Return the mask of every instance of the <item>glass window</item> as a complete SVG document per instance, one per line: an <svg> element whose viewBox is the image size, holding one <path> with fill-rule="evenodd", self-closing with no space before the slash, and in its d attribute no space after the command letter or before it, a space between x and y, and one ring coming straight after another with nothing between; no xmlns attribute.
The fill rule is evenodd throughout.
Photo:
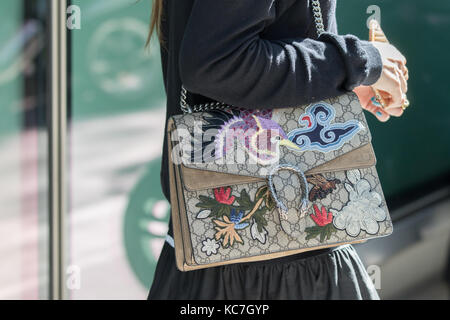
<svg viewBox="0 0 450 320"><path fill-rule="evenodd" d="M71 4L78 6L82 18L80 28L70 31L71 43L70 93L71 97L69 164L69 225L69 264L80 271L81 280L79 288L70 290L69 295L72 299L119 299L145 298L153 278L153 272L166 235L169 215L169 207L160 189L160 165L165 115L165 100L158 43L153 42L150 51L144 48L147 36L151 2L130 0L75 0Z"/></svg>
<svg viewBox="0 0 450 320"><path fill-rule="evenodd" d="M32 1L4 0L0 3L0 18L2 25L0 32L0 114L0 201L1 205L0 226L0 299L48 299L48 265L48 177L48 133L46 119L48 84L46 71L48 66L46 1Z"/></svg>

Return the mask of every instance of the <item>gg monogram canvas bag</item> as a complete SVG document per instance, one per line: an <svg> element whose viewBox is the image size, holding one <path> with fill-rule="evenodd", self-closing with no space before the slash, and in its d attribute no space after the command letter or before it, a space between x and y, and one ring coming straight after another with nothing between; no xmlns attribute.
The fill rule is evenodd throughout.
<svg viewBox="0 0 450 320"><path fill-rule="evenodd" d="M173 231L178 270L185 271L227 264L270 259L316 249L360 242L392 233L392 224L375 167L376 160L371 143L371 135L357 96L353 93L294 108L279 108L271 110L246 110L218 102L192 106L186 104L186 90L182 86L181 107L185 114L171 117L168 123L168 142L170 185ZM318 35L324 31L319 1L312 0Z"/></svg>

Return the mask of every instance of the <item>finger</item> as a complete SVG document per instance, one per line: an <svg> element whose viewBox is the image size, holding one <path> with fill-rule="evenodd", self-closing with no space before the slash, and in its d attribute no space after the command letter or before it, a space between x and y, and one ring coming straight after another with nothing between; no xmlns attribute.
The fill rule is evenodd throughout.
<svg viewBox="0 0 450 320"><path fill-rule="evenodd" d="M385 111L384 111L382 107L374 105L373 103L369 103L364 109L368 111L374 115L379 121L384 122L388 121L390 117L390 115Z"/></svg>
<svg viewBox="0 0 450 320"><path fill-rule="evenodd" d="M402 92L405 93L408 91L407 82L402 71L396 65L396 71L397 75L400 80L401 88Z"/></svg>
<svg viewBox="0 0 450 320"><path fill-rule="evenodd" d="M378 120L382 122L386 122L390 119L390 115L383 110L384 109L379 108L374 114L377 118Z"/></svg>
<svg viewBox="0 0 450 320"><path fill-rule="evenodd" d="M398 68L399 68L407 81L409 78L409 71L407 67L406 66L406 65L399 63L397 63Z"/></svg>
<svg viewBox="0 0 450 320"><path fill-rule="evenodd" d="M385 109L392 108L400 107L404 105L405 101L404 95L401 89L400 84L397 80L394 86L396 87L392 86L393 88L390 92L391 94L389 99L385 99Z"/></svg>
<svg viewBox="0 0 450 320"><path fill-rule="evenodd" d="M379 93L385 102L386 101L392 100L392 97L388 92L384 91L379 91Z"/></svg>
<svg viewBox="0 0 450 320"><path fill-rule="evenodd" d="M394 92L393 91L392 98L387 105L386 103L385 109L388 109L401 107L404 105L405 101L405 99L400 89L400 88Z"/></svg>
<svg viewBox="0 0 450 320"><path fill-rule="evenodd" d="M381 99L382 100L378 102L382 102L383 104L373 102L375 106L382 107L380 108L385 108L389 106L389 105L392 101L392 95L387 92L382 90L378 90L378 94L380 95ZM377 102L379 101L377 100L376 100Z"/></svg>
<svg viewBox="0 0 450 320"><path fill-rule="evenodd" d="M405 56L403 56L398 50L395 55L392 57L390 57L387 59L393 62L397 62L405 65L407 64L407 60L406 60Z"/></svg>
<svg viewBox="0 0 450 320"><path fill-rule="evenodd" d="M387 65L385 69L386 73L386 78L388 83L386 92L387 90L391 94L392 98L389 104L386 104L385 108L401 107L403 104L403 97L404 95L402 91L401 84L397 70L394 63L391 65Z"/></svg>
<svg viewBox="0 0 450 320"><path fill-rule="evenodd" d="M399 107L401 108L392 108L385 111L391 116L398 117L402 116L404 112L403 108Z"/></svg>
<svg viewBox="0 0 450 320"><path fill-rule="evenodd" d="M404 65L405 70L403 71L404 73L405 79L408 80L409 80L409 71L407 67L405 66Z"/></svg>
<svg viewBox="0 0 450 320"><path fill-rule="evenodd" d="M404 110L403 107L406 102L408 96L404 95L402 101L402 106L400 107L396 107L392 106L393 104L392 100L392 96L387 96L383 98L385 103L385 107L382 109L392 116L400 116L402 115Z"/></svg>

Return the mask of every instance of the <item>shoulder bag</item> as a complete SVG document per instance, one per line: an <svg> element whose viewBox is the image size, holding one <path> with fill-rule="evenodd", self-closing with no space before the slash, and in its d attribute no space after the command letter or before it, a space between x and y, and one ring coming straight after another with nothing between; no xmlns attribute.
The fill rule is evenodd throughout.
<svg viewBox="0 0 450 320"><path fill-rule="evenodd" d="M375 166L376 160L371 142L371 135L357 96L352 92L340 96L298 107L257 110L248 110L217 102L190 106L186 101L186 89L182 86L180 106L184 114L171 117L168 123L168 142L171 208L177 269L186 271L228 264L271 259L297 253L345 244L362 242L368 239L386 236L392 233L392 224ZM318 34L324 31L319 0L312 0L312 7Z"/></svg>

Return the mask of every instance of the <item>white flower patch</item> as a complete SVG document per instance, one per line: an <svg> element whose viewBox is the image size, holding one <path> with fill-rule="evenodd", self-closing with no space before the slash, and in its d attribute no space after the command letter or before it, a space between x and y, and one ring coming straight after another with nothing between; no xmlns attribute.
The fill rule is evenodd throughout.
<svg viewBox="0 0 450 320"><path fill-rule="evenodd" d="M349 236L356 237L363 230L372 235L377 234L379 230L379 226L378 222L384 221L387 217L386 211L381 208L382 198L377 192L371 191L371 187L369 183L366 179L361 178L361 174L359 170L355 169L346 172L347 178L352 184L345 183L344 185L349 193L349 202L339 211L334 209L330 209L334 216L333 223L336 228L341 230L345 230Z"/></svg>
<svg viewBox="0 0 450 320"><path fill-rule="evenodd" d="M220 245L214 239L208 238L206 240L202 241L203 247L202 245L201 251L206 253L207 256L209 256L213 254L217 254L217 249L218 249Z"/></svg>

